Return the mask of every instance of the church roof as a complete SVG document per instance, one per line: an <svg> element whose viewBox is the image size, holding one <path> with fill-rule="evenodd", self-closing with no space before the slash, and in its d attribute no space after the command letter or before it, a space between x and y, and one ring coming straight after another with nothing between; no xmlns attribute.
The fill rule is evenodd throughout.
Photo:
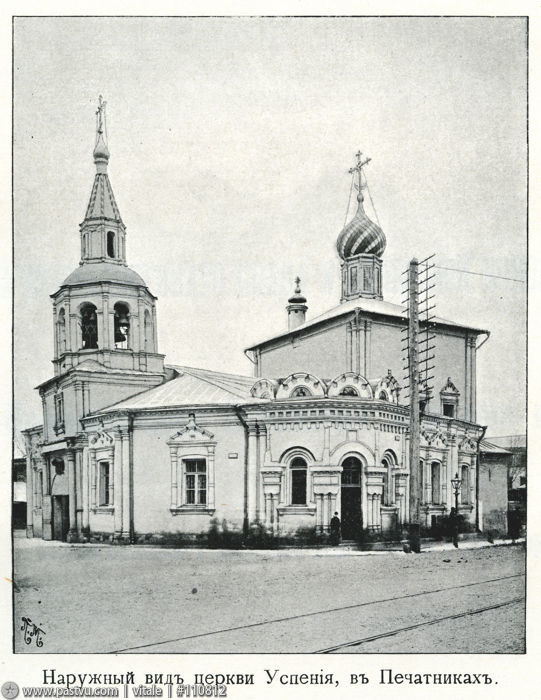
<svg viewBox="0 0 541 700"><path fill-rule="evenodd" d="M85 283L108 281L147 287L146 284L140 275L130 268L122 264L110 262L96 262L88 261L81 265L70 274L64 281L61 286L73 285Z"/></svg>
<svg viewBox="0 0 541 700"><path fill-rule="evenodd" d="M255 381L254 377L249 377L182 366L172 366L178 372L178 376L171 380L99 411L99 413L128 409L155 409L180 406L209 405L233 405L254 400L249 392Z"/></svg>
<svg viewBox="0 0 541 700"><path fill-rule="evenodd" d="M355 298L330 309L322 314L308 321L292 330L287 330L269 337L246 348L246 350L253 350L272 341L290 336L290 335L302 333L305 329L312 328L329 320L334 319L357 310L371 314L397 318L406 319L405 309L400 305L376 299L359 298ZM486 333L487 331L463 324L458 323L438 317L434 317L433 322L438 325L446 326L468 330L478 333Z"/></svg>
<svg viewBox="0 0 541 700"><path fill-rule="evenodd" d="M97 172L95 176L90 198L85 216L85 220L97 218L105 218L117 221L122 221L109 178L106 172Z"/></svg>

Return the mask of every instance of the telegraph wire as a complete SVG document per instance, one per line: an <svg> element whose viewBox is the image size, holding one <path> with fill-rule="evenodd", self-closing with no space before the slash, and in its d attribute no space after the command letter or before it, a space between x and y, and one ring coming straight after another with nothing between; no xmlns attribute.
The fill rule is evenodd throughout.
<svg viewBox="0 0 541 700"><path fill-rule="evenodd" d="M512 281L520 283L525 284L525 280L515 278L511 278L493 274L476 272L472 271L454 268L437 265L435 265L436 268L444 270L459 272L472 275L494 278Z"/></svg>

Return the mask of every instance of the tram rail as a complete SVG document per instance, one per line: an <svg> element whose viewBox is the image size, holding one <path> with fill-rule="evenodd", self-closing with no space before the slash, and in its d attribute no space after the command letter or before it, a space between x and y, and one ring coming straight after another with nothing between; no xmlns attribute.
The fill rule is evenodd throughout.
<svg viewBox="0 0 541 700"><path fill-rule="evenodd" d="M427 590L342 606L276 618L204 632L114 650L109 652L114 654L138 651L180 642L204 638L275 624L318 616L335 612L339 612L440 593L524 577L524 572L495 578ZM355 640L316 651L310 653L331 653L339 649L358 645L428 625L437 624L449 620L479 614L486 611L513 604L525 599L523 595L511 600L477 609L414 624L376 635Z"/></svg>

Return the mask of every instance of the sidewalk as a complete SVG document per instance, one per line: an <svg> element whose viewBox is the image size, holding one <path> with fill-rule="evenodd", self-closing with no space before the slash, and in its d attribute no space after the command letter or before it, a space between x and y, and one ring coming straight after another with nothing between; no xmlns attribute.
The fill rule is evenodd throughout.
<svg viewBox="0 0 541 700"><path fill-rule="evenodd" d="M202 554L228 551L249 554L271 556L300 556L309 554L319 556L378 556L387 555L410 556L398 549L380 550L356 550L345 547L322 547L314 548L306 547L267 549L221 549L199 548L182 548L153 545L112 545L108 543L69 543L56 540L45 541L39 538L27 538L24 530L14 531L14 546L18 549L47 548L97 548L145 551L154 551L158 550L185 553L190 552L197 552ZM525 543L527 538L520 538L514 541L507 539L495 539L493 543L483 540L467 540L459 542L458 550L466 550L516 545ZM452 542L435 542L421 546L421 552L434 552L457 551Z"/></svg>

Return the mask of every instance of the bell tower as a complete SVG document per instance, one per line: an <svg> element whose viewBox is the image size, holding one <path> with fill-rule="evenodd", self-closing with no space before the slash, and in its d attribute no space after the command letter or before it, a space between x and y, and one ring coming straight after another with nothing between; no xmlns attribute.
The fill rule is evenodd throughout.
<svg viewBox="0 0 541 700"><path fill-rule="evenodd" d="M163 356L158 353L156 326L156 299L140 276L126 264L126 229L121 217L108 175L109 153L106 124L106 104L100 96L96 116L96 135L93 156L96 171L84 219L80 226L81 258L78 267L64 281L52 296L55 333L54 358L55 375L60 375L90 359L110 370L163 373Z"/></svg>

